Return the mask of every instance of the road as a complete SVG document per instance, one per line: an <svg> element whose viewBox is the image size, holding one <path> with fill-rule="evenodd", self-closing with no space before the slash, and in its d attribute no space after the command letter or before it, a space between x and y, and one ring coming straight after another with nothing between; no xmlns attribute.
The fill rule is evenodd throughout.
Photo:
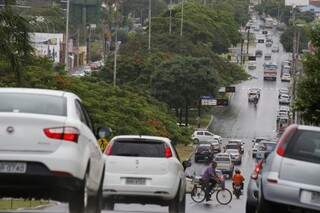
<svg viewBox="0 0 320 213"><path fill-rule="evenodd" d="M251 146L251 139L257 136L276 137L276 125L275 120L278 107L278 89L282 87L287 87L289 83L281 83L279 74L276 82L263 82L263 68L264 58L257 58L257 69L247 72L255 77L236 86L236 92L231 98L231 105L225 109L221 109L210 128L215 134L219 134L224 138L235 138L242 139L245 143L245 153L243 157L243 162L240 168L245 175L246 179L250 179L250 174L255 163L250 154ZM186 203L187 207L186 213L205 213L209 212L224 213L241 213L245 212L245 205L246 195L242 196L239 201L234 199L228 206L220 206L214 200L207 203L197 204L190 199L190 195L187 195L187 199ZM150 205L143 206L134 204L130 205L124 205L120 204L115 206L115 212L120 213L166 213L168 208ZM261 98L256 109L253 105L248 104L247 97L247 90L252 87L258 87L262 89L262 93ZM34 211L20 211L23 212L68 213L67 205L61 204L44 210ZM273 57L272 61L277 62L279 67L282 61L288 58L288 55L284 53L282 46L280 45L280 53L273 53ZM189 171L194 171L200 175L208 165L193 163ZM261 49L264 53L271 52L271 48L266 48L264 44L260 44L256 47L250 47L250 52L254 53L256 49ZM274 44L279 44L279 35L274 31ZM227 181L227 187L231 188L230 181ZM103 211L106 213L112 211Z"/></svg>

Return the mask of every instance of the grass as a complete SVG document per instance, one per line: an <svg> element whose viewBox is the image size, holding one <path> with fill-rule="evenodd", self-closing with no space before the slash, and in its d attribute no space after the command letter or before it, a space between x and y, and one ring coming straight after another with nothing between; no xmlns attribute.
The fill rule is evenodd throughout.
<svg viewBox="0 0 320 213"><path fill-rule="evenodd" d="M202 108L200 122L200 128L206 128L211 120L211 116L213 115L213 111L214 110L203 107ZM197 119L198 115L198 110L196 109L192 110L190 110L189 115L189 119L190 125L192 125L196 130L198 127L198 123Z"/></svg>
<svg viewBox="0 0 320 213"><path fill-rule="evenodd" d="M188 160L191 155L192 154L194 150L193 146L186 145L180 144L179 143L176 147L176 148L182 162L183 161Z"/></svg>
<svg viewBox="0 0 320 213"><path fill-rule="evenodd" d="M1 199L0 202L0 210L13 210L21 208L32 208L43 205L47 205L49 203L48 201L34 200L13 199Z"/></svg>

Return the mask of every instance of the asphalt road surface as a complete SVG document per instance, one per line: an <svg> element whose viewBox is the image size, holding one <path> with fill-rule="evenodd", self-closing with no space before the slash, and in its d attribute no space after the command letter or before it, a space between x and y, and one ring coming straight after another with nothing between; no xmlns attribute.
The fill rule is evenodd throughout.
<svg viewBox="0 0 320 213"><path fill-rule="evenodd" d="M279 74L276 82L269 81L265 82L263 79L263 68L264 58L257 58L257 69L253 70L248 70L248 73L253 76L253 79L244 82L236 86L236 92L231 98L231 105L218 111L222 111L215 116L214 123L210 126L210 130L224 138L235 138L242 139L245 143L245 152L243 156L243 164L239 167L243 172L247 181L256 162L251 157L251 141L253 137L261 136L273 138L276 137L276 115L278 107L278 89L282 87L288 87L288 83L281 83ZM229 205L225 206L219 205L214 199L207 203L198 204L193 202L188 194L187 196L186 207L188 213L205 213L209 212L224 213L245 213L245 207L246 195L244 194L239 200L233 199ZM109 212L126 213L163 213L168 211L168 207L162 207L150 205L143 206L135 204L127 205L120 204L115 206L115 211L104 211L105 213ZM280 44L280 52L272 54L272 61L277 63L280 68L281 62L289 58L288 54L284 53L283 49L279 42L279 36L277 32L273 31L273 35L274 44ZM259 102L256 108L247 102L247 95L248 89L254 87L258 87L262 89L262 94ZM40 212L53 213L68 213L67 205L61 204L45 209L19 212L32 212L36 213ZM188 172L195 172L200 176L208 165L202 164L198 164L193 162L192 167L188 169ZM263 50L264 53L271 52L271 48L266 48L264 44L259 44L255 47L250 47L250 53L254 53L256 49ZM226 186L231 190L231 182L228 180ZM247 192L245 188L244 193Z"/></svg>

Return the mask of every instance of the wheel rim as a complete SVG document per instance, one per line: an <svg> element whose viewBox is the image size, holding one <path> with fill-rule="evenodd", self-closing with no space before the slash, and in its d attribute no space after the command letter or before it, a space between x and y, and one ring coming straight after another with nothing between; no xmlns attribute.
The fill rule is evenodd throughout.
<svg viewBox="0 0 320 213"><path fill-rule="evenodd" d="M223 205L226 205L230 203L232 199L232 193L227 189L221 189L223 190L219 190L216 195L216 198L219 203Z"/></svg>
<svg viewBox="0 0 320 213"><path fill-rule="evenodd" d="M195 187L192 192L191 195L192 200L198 203L202 202L205 198L205 192L202 188L198 187Z"/></svg>

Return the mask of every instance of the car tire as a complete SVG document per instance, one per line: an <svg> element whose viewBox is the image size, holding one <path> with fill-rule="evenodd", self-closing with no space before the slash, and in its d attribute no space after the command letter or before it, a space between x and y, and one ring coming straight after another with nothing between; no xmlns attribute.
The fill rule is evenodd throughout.
<svg viewBox="0 0 320 213"><path fill-rule="evenodd" d="M180 187L182 186L179 186L179 189L174 199L169 202L169 213L185 213L185 202L186 204L185 198L185 194L184 197L182 201L179 200L180 190L181 190Z"/></svg>
<svg viewBox="0 0 320 213"><path fill-rule="evenodd" d="M265 200L264 195L263 197L263 192L261 192L261 197L259 197L259 200L258 205L256 211L256 213L267 213L274 212L289 213L288 208L285 208L279 204Z"/></svg>
<svg viewBox="0 0 320 213"><path fill-rule="evenodd" d="M109 199L104 200L104 210L114 210L115 204L114 202L111 198Z"/></svg>
<svg viewBox="0 0 320 213"><path fill-rule="evenodd" d="M72 213L95 213L97 209L97 203L95 202L97 199L97 197L89 197L88 190L87 180L88 175L87 173L81 185L81 189L73 195L70 201L69 202L69 212Z"/></svg>
<svg viewBox="0 0 320 213"><path fill-rule="evenodd" d="M198 140L197 138L193 140L194 144L199 144L199 138Z"/></svg>
<svg viewBox="0 0 320 213"><path fill-rule="evenodd" d="M252 205L250 205L247 201L246 206L246 213L255 213L256 211L256 207Z"/></svg>

